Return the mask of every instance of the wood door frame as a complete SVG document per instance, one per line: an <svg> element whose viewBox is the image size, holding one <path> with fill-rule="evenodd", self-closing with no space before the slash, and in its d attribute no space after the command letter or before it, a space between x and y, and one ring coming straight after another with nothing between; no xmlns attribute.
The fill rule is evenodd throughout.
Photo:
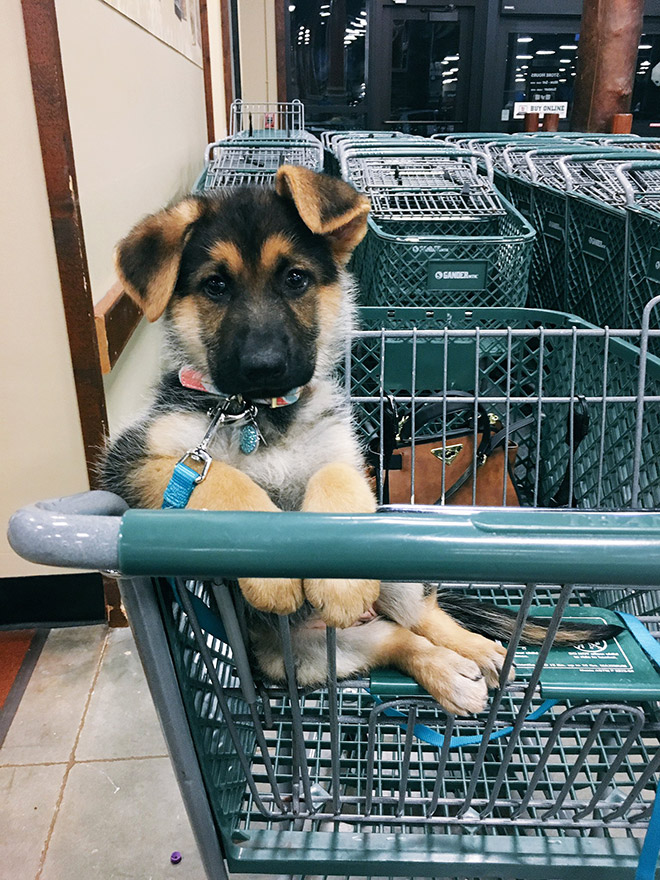
<svg viewBox="0 0 660 880"><path fill-rule="evenodd" d="M55 6L55 0L21 0L38 130L69 344L88 476L92 489L97 485L96 464L108 430L108 420L94 316L94 307L84 237Z"/></svg>
<svg viewBox="0 0 660 880"><path fill-rule="evenodd" d="M108 431L108 418L96 329L89 270L86 253L55 5L55 0L21 0L29 67L61 290L87 471L91 489L98 485L97 465ZM112 626L127 626L116 581L103 577L103 590L108 621Z"/></svg>

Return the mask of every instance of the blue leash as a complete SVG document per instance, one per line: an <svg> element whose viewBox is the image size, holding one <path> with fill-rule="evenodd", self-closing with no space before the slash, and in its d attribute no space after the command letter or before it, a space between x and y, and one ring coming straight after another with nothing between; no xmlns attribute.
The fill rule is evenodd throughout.
<svg viewBox="0 0 660 880"><path fill-rule="evenodd" d="M439 748L445 744L445 737L436 731L422 724L416 724L413 730L414 735L419 739ZM478 734L470 736L458 736L450 738L450 748L478 745L483 741L483 735ZM549 699L545 701L535 710L525 718L530 721L538 719L556 705L558 701ZM490 734L487 741L493 741L510 734L515 729L511 726L494 732ZM405 719L405 715L394 709L385 709L383 713L389 717ZM403 730L407 730L407 725L401 724ZM383 702L377 697L372 697L378 702Z"/></svg>

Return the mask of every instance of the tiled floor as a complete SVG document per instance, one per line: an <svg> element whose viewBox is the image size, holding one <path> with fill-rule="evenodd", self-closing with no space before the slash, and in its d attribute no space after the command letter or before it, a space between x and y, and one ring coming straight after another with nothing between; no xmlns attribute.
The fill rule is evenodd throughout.
<svg viewBox="0 0 660 880"><path fill-rule="evenodd" d="M0 880L184 880L206 880L135 649L130 631L95 626L52 630L0 752ZM173 850L183 853L183 861L174 867L169 860Z"/></svg>
<svg viewBox="0 0 660 880"><path fill-rule="evenodd" d="M178 789L130 630L95 626L51 630L0 753L0 880L207 880ZM169 855L177 849L184 855L180 865L171 865ZM286 880L286 875L272 874L259 880ZM250 875L241 875L240 880L258 880Z"/></svg>

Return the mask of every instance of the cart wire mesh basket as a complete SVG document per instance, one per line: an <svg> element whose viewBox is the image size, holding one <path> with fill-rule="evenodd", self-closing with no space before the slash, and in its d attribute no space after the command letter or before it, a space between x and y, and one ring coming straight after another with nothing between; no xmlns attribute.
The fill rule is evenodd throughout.
<svg viewBox="0 0 660 880"><path fill-rule="evenodd" d="M209 877L226 878L226 871L272 874L286 852L286 870L292 874L485 877L632 880L659 779L660 676L628 628L608 642L568 649L551 646L561 619L613 622L619 611L633 611L657 631L660 558L660 396L660 361L647 354L650 312L660 300L646 308L642 330L602 330L568 314L514 309L365 309L338 377L353 401L356 423L365 438L382 429L387 398L415 413L460 391L469 405L484 406L509 428L506 442L517 447L514 475L522 506L514 510L400 506L374 515L223 513L203 511L128 511L106 492L50 503L17 514L9 536L18 553L43 562L121 571L121 589ZM411 679L390 670L373 670L362 678L340 681L334 660L344 632L328 628L320 638L328 659L328 686L301 691L296 685L295 630L285 616L276 623L287 679L278 686L263 680L250 661L250 614L233 579L248 573L264 576L361 577L438 583L443 589L513 608L516 618L498 688L483 715L460 717L445 712ZM531 650L520 645L523 624L537 614L550 621L543 645ZM568 472L573 507L555 511L531 509L545 504ZM421 422L412 445L439 428ZM587 429L577 447L574 442L586 406ZM517 681L504 686L514 661ZM440 433L446 438L452 419L444 418Z"/></svg>
<svg viewBox="0 0 660 880"><path fill-rule="evenodd" d="M305 108L301 101L297 99L290 102L245 102L239 99L232 102L230 110L230 118L229 135L231 139L239 140L250 139L263 140L289 138L305 135Z"/></svg>
<svg viewBox="0 0 660 880"><path fill-rule="evenodd" d="M294 139L239 143L227 140L210 144L207 146L205 167L194 188L197 192L248 185L271 186L274 182L275 173L280 166L286 164L298 165L320 172L323 168L323 150L319 141L310 135Z"/></svg>

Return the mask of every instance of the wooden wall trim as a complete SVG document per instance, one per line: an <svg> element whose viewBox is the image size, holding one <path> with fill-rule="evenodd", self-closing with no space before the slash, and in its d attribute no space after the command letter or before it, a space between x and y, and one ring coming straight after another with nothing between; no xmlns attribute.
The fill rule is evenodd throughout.
<svg viewBox="0 0 660 880"><path fill-rule="evenodd" d="M88 475L92 488L96 483L95 466L108 429L107 413L94 319L94 312L82 223L54 0L22 0L22 6L32 86L63 301Z"/></svg>
<svg viewBox="0 0 660 880"><path fill-rule="evenodd" d="M211 67L209 37L208 16L207 0L200 0L200 15L201 41L203 65L203 75L205 99L205 106L207 130L207 140L209 143L215 141L215 134L212 87Z"/></svg>
<svg viewBox="0 0 660 880"><path fill-rule="evenodd" d="M286 0L275 0L276 53L277 73L277 90L279 103L288 101L287 92L287 49L285 9L285 4Z"/></svg>
<svg viewBox="0 0 660 880"><path fill-rule="evenodd" d="M110 373L141 320L142 314L135 302L125 293L120 282L117 282L94 307L95 326L101 367L103 375Z"/></svg>
<svg viewBox="0 0 660 880"><path fill-rule="evenodd" d="M234 86L233 57L232 18L230 4L230 0L220 0L221 27L222 37L223 72L224 87L225 93L225 107L227 131L229 132L230 128L230 119L231 105L235 97Z"/></svg>

